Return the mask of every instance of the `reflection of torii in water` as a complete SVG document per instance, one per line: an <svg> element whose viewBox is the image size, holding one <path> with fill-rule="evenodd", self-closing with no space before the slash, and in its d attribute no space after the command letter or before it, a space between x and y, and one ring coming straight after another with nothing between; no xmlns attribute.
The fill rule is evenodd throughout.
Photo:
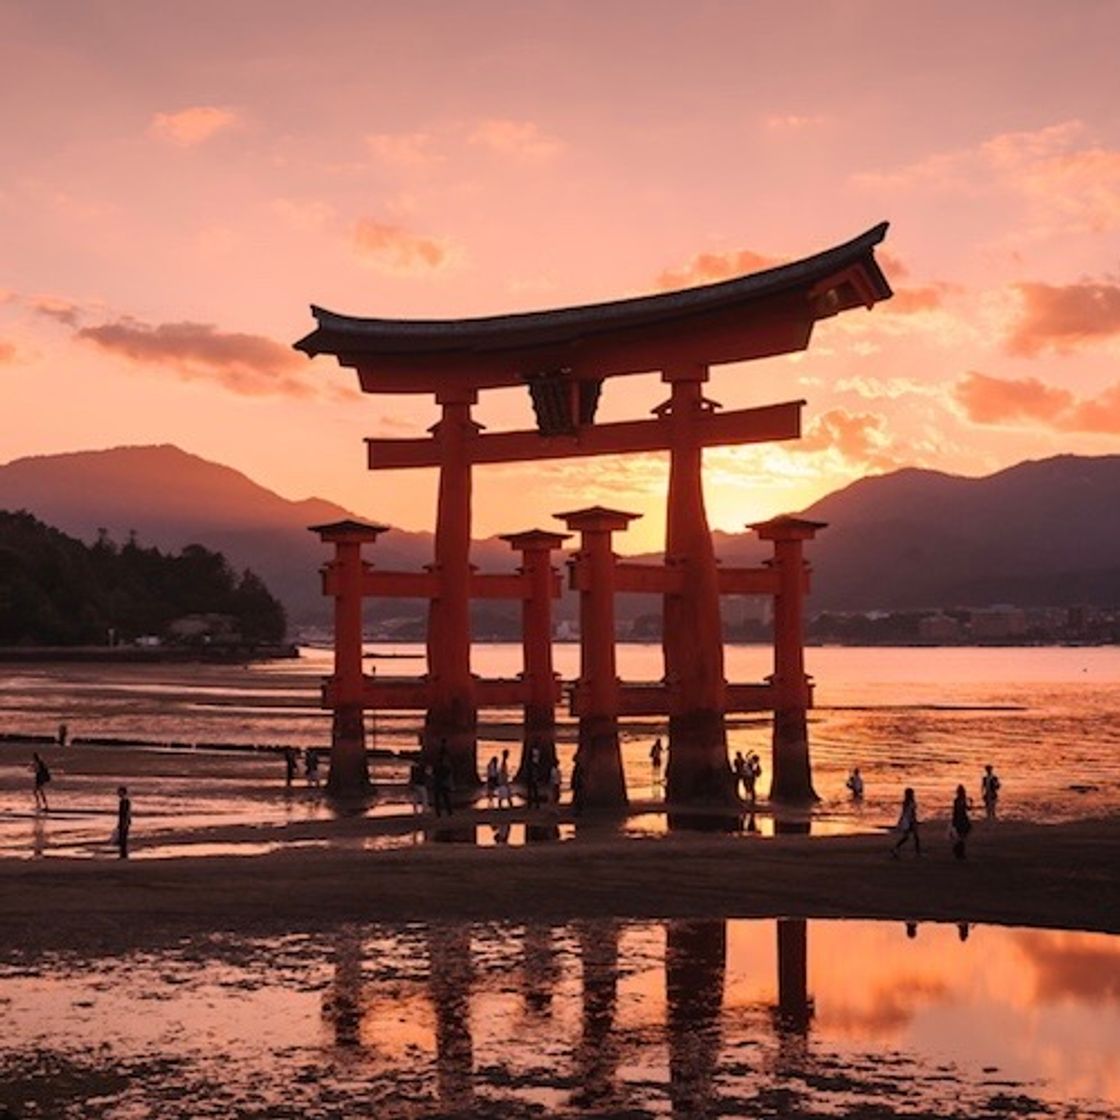
<svg viewBox="0 0 1120 1120"><path fill-rule="evenodd" d="M722 1041L721 1018L723 1005L726 959L726 919L670 920L667 924L665 962L670 1084L669 1088L673 1117L702 1118L713 1114L715 1074Z"/></svg>
<svg viewBox="0 0 1120 1120"><path fill-rule="evenodd" d="M619 925L613 921L597 921L593 923L580 923L577 930L582 968L582 1005L581 1034L575 1056L575 1072L581 1086L572 1103L582 1108L598 1105L610 1099L615 1090L615 1077L618 1060L618 1042L614 1030L617 1001L619 938Z"/></svg>
<svg viewBox="0 0 1120 1120"><path fill-rule="evenodd" d="M427 932L429 967L429 992L435 1015L436 1059L438 1095L441 1106L453 1110L471 1110L474 1102L473 1053L470 1013L473 966L470 927L464 923L438 924L429 925Z"/></svg>

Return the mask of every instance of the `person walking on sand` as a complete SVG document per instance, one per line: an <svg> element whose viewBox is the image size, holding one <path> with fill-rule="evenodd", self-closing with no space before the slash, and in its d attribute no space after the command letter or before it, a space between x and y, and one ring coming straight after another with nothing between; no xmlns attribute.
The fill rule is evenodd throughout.
<svg viewBox="0 0 1120 1120"><path fill-rule="evenodd" d="M914 790L908 786L904 792L899 819L894 829L900 836L890 851L891 858L899 859L899 852L908 838L913 838L916 857L920 857L921 853L919 830L918 810Z"/></svg>
<svg viewBox="0 0 1120 1120"><path fill-rule="evenodd" d="M541 804L540 787L542 759L542 753L539 743L534 742L530 748L526 766L526 799L528 808L539 808Z"/></svg>
<svg viewBox="0 0 1120 1120"><path fill-rule="evenodd" d="M68 738L68 727L66 722L60 722L58 726L57 735L57 740L59 747L64 748L67 746Z"/></svg>
<svg viewBox="0 0 1120 1120"><path fill-rule="evenodd" d="M497 807L500 809L504 807L512 809L513 805L511 792L509 772L508 749L503 749L499 769L497 799Z"/></svg>
<svg viewBox="0 0 1120 1120"><path fill-rule="evenodd" d="M297 770L297 755L295 749L289 746L284 749L285 773L285 781L286 787L291 787L294 781Z"/></svg>
<svg viewBox="0 0 1120 1120"><path fill-rule="evenodd" d="M422 759L418 758L411 763L409 774L409 791L413 812L419 814L426 812L428 808L427 773L427 768Z"/></svg>
<svg viewBox="0 0 1120 1120"><path fill-rule="evenodd" d="M318 768L319 764L318 755L318 751L314 748L306 748L304 752L304 769L306 781L308 786L319 786Z"/></svg>
<svg viewBox="0 0 1120 1120"><path fill-rule="evenodd" d="M36 811L48 812L49 808L45 791L45 785L51 781L51 774L46 764L39 754L35 751L30 768L33 774L34 798Z"/></svg>
<svg viewBox="0 0 1120 1120"><path fill-rule="evenodd" d="M487 763L486 772L486 789L487 803L489 808L493 808L497 794L499 774L499 764L497 755L492 755Z"/></svg>
<svg viewBox="0 0 1120 1120"><path fill-rule="evenodd" d="M746 799L753 808L756 803L756 793L757 783L762 771L759 755L753 751L748 754L744 764L744 781L746 789Z"/></svg>
<svg viewBox="0 0 1120 1120"><path fill-rule="evenodd" d="M453 815L453 809L451 797L451 789L452 779L450 758L445 739L441 741L435 762L432 768L432 775L435 811L438 818L445 810L448 816Z"/></svg>
<svg viewBox="0 0 1120 1120"><path fill-rule="evenodd" d="M748 786L747 775L747 765L746 760L741 751L737 751L734 757L732 766L735 779L735 792L738 797L740 792L740 786L742 789L742 796L746 799Z"/></svg>
<svg viewBox="0 0 1120 1120"><path fill-rule="evenodd" d="M118 789L118 808L116 838L119 858L123 859L128 858L128 845L132 816L131 801L128 795L127 787L121 785Z"/></svg>
<svg viewBox="0 0 1120 1120"><path fill-rule="evenodd" d="M957 860L964 860L966 856L966 842L972 826L969 814L969 807L966 791L964 785L958 785L952 809L950 829L950 835L953 853Z"/></svg>
<svg viewBox="0 0 1120 1120"><path fill-rule="evenodd" d="M981 782L981 793L987 820L995 820L1001 784L1000 780L995 773L991 764L987 764Z"/></svg>
<svg viewBox="0 0 1120 1120"><path fill-rule="evenodd" d="M662 740L658 736L650 747L649 756L654 785L659 781L662 768L663 752Z"/></svg>
<svg viewBox="0 0 1120 1120"><path fill-rule="evenodd" d="M864 795L864 783L859 768L855 767L851 772L846 782L846 787L850 791L853 802L862 802Z"/></svg>

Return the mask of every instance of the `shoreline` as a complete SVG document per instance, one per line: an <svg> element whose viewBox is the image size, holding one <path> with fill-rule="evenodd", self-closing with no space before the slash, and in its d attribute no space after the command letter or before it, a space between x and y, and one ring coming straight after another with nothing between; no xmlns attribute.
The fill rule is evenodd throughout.
<svg viewBox="0 0 1120 1120"><path fill-rule="evenodd" d="M767 917L846 918L977 923L1120 933L1120 815L1053 825L1000 822L974 831L967 862L953 860L941 821L923 822L927 855L889 860L887 835L749 837L706 833L672 833L656 839L617 835L609 818L584 817L570 841L517 847L429 842L410 848L374 852L356 848L295 848L258 855L187 856L146 860L67 858L0 860L0 944L21 953L55 950L110 952L186 936L328 930L354 923L536 922L554 924L586 918ZM367 837L400 826L399 820L343 822ZM493 813L457 813L456 826L488 822ZM505 817L510 823L558 818L515 811ZM277 830L259 829L261 840Z"/></svg>

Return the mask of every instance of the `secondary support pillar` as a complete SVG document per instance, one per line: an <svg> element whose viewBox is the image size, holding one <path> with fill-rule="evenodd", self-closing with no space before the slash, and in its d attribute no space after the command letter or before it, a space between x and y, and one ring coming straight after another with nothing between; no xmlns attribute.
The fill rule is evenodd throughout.
<svg viewBox="0 0 1120 1120"><path fill-rule="evenodd" d="M439 447L440 467L433 571L438 578L438 588L429 608L427 655L430 697L424 728L424 748L430 762L443 744L449 749L454 787L464 791L477 786L477 711L474 682L470 665L470 616L471 470L470 443L481 428L470 418L470 408L478 396L472 389L441 391L436 397L442 408L442 418L431 430Z"/></svg>
<svg viewBox="0 0 1120 1120"><path fill-rule="evenodd" d="M628 804L618 733L619 687L616 664L614 595L616 558L611 545L611 533L626 528L638 515L596 507L556 515L571 530L581 533L580 549L571 562L571 585L580 595L580 678L576 685L579 726L578 762L583 784L583 804L591 808L622 808Z"/></svg>
<svg viewBox="0 0 1120 1120"><path fill-rule="evenodd" d="M803 805L819 800L813 789L807 729L807 711L812 701L812 689L804 667L804 602L807 579L807 566L803 558L803 542L811 539L826 524L785 516L751 526L763 540L772 541L774 546L773 564L778 574L778 588L774 604L774 673L772 679L775 697L772 748L772 772L770 800Z"/></svg>
<svg viewBox="0 0 1120 1120"><path fill-rule="evenodd" d="M550 767L555 757L555 701L557 689L552 656L552 600L559 594L558 577L551 564L551 552L561 547L570 536L536 529L500 537L521 554L520 572L527 584L521 603L523 659L523 680L525 684L523 727L523 749L518 775L523 777L533 743L540 747L542 764Z"/></svg>
<svg viewBox="0 0 1120 1120"><path fill-rule="evenodd" d="M326 682L323 699L333 710L328 791L338 794L356 794L367 790L370 784L365 741L363 696L365 681L362 656L363 621L362 612L362 582L366 567L361 557L361 544L374 542L387 527L353 521L341 521L312 527L324 543L335 544L335 556L322 568L324 592L334 599L334 673Z"/></svg>
<svg viewBox="0 0 1120 1120"><path fill-rule="evenodd" d="M670 691L669 754L666 776L668 802L678 804L732 805L738 800L728 760L724 717L726 689L717 566L705 509L702 482L702 446L697 423L717 406L701 395L708 373L706 366L692 365L665 370L663 378L671 384L671 399L657 411L667 412L671 427L670 462L665 559L666 567L684 569L681 590L664 596L663 641L666 681Z"/></svg>

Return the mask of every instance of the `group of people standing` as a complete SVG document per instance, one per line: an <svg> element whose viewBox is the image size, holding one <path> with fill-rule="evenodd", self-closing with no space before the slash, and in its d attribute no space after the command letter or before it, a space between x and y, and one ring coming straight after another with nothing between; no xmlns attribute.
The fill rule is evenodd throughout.
<svg viewBox="0 0 1120 1120"><path fill-rule="evenodd" d="M921 855L921 847L917 799L913 787L907 787L904 792L899 819L895 827L897 838L890 850L891 857L897 859L901 850L907 841L912 841L916 857ZM951 810L949 836L954 856L957 860L966 860L966 845L972 826L971 814L972 808L964 784L958 784ZM1001 783L991 764L987 764L981 780L981 797L987 820L996 819Z"/></svg>

